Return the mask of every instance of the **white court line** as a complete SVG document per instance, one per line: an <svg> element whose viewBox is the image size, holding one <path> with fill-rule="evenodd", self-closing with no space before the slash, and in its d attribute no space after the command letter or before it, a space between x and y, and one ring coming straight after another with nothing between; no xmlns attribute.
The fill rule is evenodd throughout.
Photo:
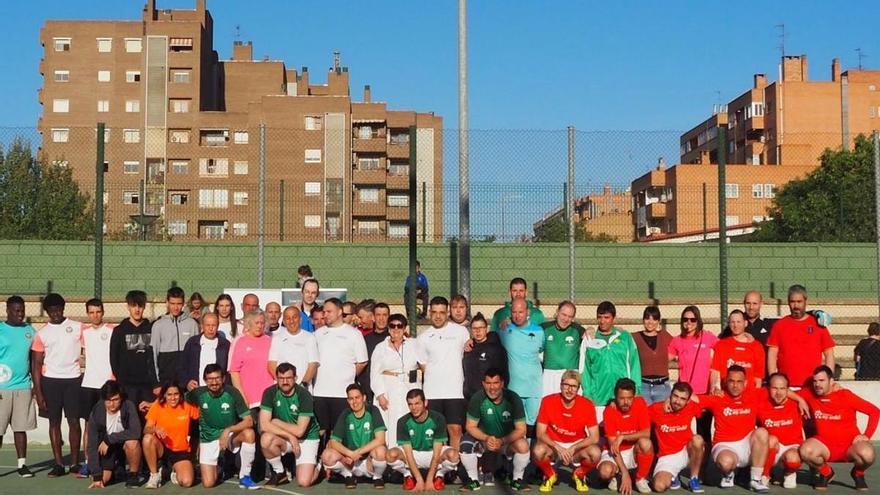
<svg viewBox="0 0 880 495"><path fill-rule="evenodd" d="M265 485L260 485L262 490L274 491L291 495L306 495L301 493L293 491L269 486ZM226 480L223 484L233 484L238 485L238 482L233 480Z"/></svg>

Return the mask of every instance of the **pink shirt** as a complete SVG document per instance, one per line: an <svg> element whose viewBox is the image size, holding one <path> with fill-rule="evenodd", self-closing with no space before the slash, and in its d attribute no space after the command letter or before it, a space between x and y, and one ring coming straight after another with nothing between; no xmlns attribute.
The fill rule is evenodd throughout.
<svg viewBox="0 0 880 495"><path fill-rule="evenodd" d="M718 339L715 335L705 329L699 336L691 337L675 336L669 345L669 355L677 357L679 373L678 381L688 382L696 394L706 394L708 391L711 360L711 351Z"/></svg>
<svg viewBox="0 0 880 495"><path fill-rule="evenodd" d="M231 356L229 366L229 372L238 372L245 400L252 407L259 406L264 390L274 384L274 379L269 373L267 367L269 352L272 340L269 335L264 334L259 337L254 337L250 335L243 335L238 338Z"/></svg>

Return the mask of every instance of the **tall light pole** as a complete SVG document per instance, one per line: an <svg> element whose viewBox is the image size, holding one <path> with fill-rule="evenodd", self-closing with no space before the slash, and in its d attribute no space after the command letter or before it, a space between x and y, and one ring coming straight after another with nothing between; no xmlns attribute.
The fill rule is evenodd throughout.
<svg viewBox="0 0 880 495"><path fill-rule="evenodd" d="M458 72L459 88L459 243L459 292L470 301L470 244L469 221L469 176L468 153L468 129L467 70L467 25L466 18L467 0L459 0L458 13L458 42L459 64Z"/></svg>

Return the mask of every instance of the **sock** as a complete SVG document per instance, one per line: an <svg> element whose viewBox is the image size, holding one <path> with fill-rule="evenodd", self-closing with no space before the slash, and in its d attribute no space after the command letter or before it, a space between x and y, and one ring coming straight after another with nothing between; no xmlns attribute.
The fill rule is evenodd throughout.
<svg viewBox="0 0 880 495"><path fill-rule="evenodd" d="M768 448L768 451L762 475L769 477L772 468L775 463L775 461L778 450L777 448Z"/></svg>
<svg viewBox="0 0 880 495"><path fill-rule="evenodd" d="M18 463L18 468L20 468L26 465L26 458L19 458L17 459Z"/></svg>
<svg viewBox="0 0 880 495"><path fill-rule="evenodd" d="M408 468L406 463L402 460L399 459L395 461L388 464L391 469L400 473L406 476L410 476L411 474Z"/></svg>
<svg viewBox="0 0 880 495"><path fill-rule="evenodd" d="M536 465L543 474L546 480L547 479L555 475L555 471L549 458L545 458L544 460L534 462Z"/></svg>
<svg viewBox="0 0 880 495"><path fill-rule="evenodd" d="M650 473L650 471L654 458L654 453L636 453L635 458L637 465L635 480L647 479Z"/></svg>
<svg viewBox="0 0 880 495"><path fill-rule="evenodd" d="M436 476L442 476L449 472L452 472L456 470L458 466L458 463L454 463L447 460L443 460L440 464L437 469Z"/></svg>
<svg viewBox="0 0 880 495"><path fill-rule="evenodd" d="M273 472L280 474L284 472L285 470L280 456L272 458L266 459L272 468Z"/></svg>
<svg viewBox="0 0 880 495"><path fill-rule="evenodd" d="M461 456L461 463L464 467L467 473L469 478L473 481L479 480L478 464L479 460L477 454L466 454L462 453Z"/></svg>
<svg viewBox="0 0 880 495"><path fill-rule="evenodd" d="M865 470L863 469L856 468L854 467L851 472L852 476L855 477L862 476L862 478L865 474Z"/></svg>
<svg viewBox="0 0 880 495"><path fill-rule="evenodd" d="M337 461L333 466L327 466L328 469L341 475L344 477L352 477L352 471L345 466L341 462Z"/></svg>
<svg viewBox="0 0 880 495"><path fill-rule="evenodd" d="M578 468L574 470L574 475L584 479L596 466L587 459L582 459Z"/></svg>
<svg viewBox="0 0 880 495"><path fill-rule="evenodd" d="M829 464L825 463L818 469L819 474L820 474L827 477L831 474L832 470Z"/></svg>
<svg viewBox="0 0 880 495"><path fill-rule="evenodd" d="M383 460L381 461L373 459L375 460L371 460L373 471L373 479L382 479L385 470L387 466L387 462Z"/></svg>
<svg viewBox="0 0 880 495"><path fill-rule="evenodd" d="M530 453L525 453L521 454L516 452L513 456L513 480L523 480L525 470L528 465L530 461Z"/></svg>
<svg viewBox="0 0 880 495"><path fill-rule="evenodd" d="M751 479L754 480L761 480L761 478L763 474L764 468L763 466L759 466L755 467L754 466L750 468L751 475Z"/></svg>
<svg viewBox="0 0 880 495"><path fill-rule="evenodd" d="M254 443L242 443L239 451L240 459L240 468L239 477L249 476L251 472L251 468L255 457L256 448ZM278 458L278 464L281 465L280 457ZM283 466L279 472L279 473L284 472ZM277 469L275 465L272 465L273 469Z"/></svg>
<svg viewBox="0 0 880 495"><path fill-rule="evenodd" d="M796 472L801 466L801 462L797 461L792 461L784 460L783 463L785 469L785 473L788 474Z"/></svg>

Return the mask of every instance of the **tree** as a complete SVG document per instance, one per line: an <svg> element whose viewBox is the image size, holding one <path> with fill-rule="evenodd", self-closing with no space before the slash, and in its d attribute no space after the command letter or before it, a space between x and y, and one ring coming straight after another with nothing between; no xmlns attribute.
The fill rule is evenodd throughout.
<svg viewBox="0 0 880 495"><path fill-rule="evenodd" d="M771 219L757 225L757 230L750 236L750 240L764 242L873 242L875 238L875 222L873 144L861 134L855 141L854 151L826 150L821 157L821 165L805 178L789 182L776 196L767 213Z"/></svg>
<svg viewBox="0 0 880 495"><path fill-rule="evenodd" d="M91 202L88 195L81 193L77 184L73 181L70 169L57 164L49 164L44 160L35 160L28 141L16 137L5 155L0 156L0 229L0 239L42 239L51 240L88 239L94 233L94 217Z"/></svg>
<svg viewBox="0 0 880 495"><path fill-rule="evenodd" d="M533 240L536 242L567 242L568 238L568 225L564 217L557 215L557 216L543 223L541 227L535 229L535 234ZM587 230L586 219L583 219L575 225L575 242L597 242L610 243L617 242L616 238L605 233L595 234Z"/></svg>

